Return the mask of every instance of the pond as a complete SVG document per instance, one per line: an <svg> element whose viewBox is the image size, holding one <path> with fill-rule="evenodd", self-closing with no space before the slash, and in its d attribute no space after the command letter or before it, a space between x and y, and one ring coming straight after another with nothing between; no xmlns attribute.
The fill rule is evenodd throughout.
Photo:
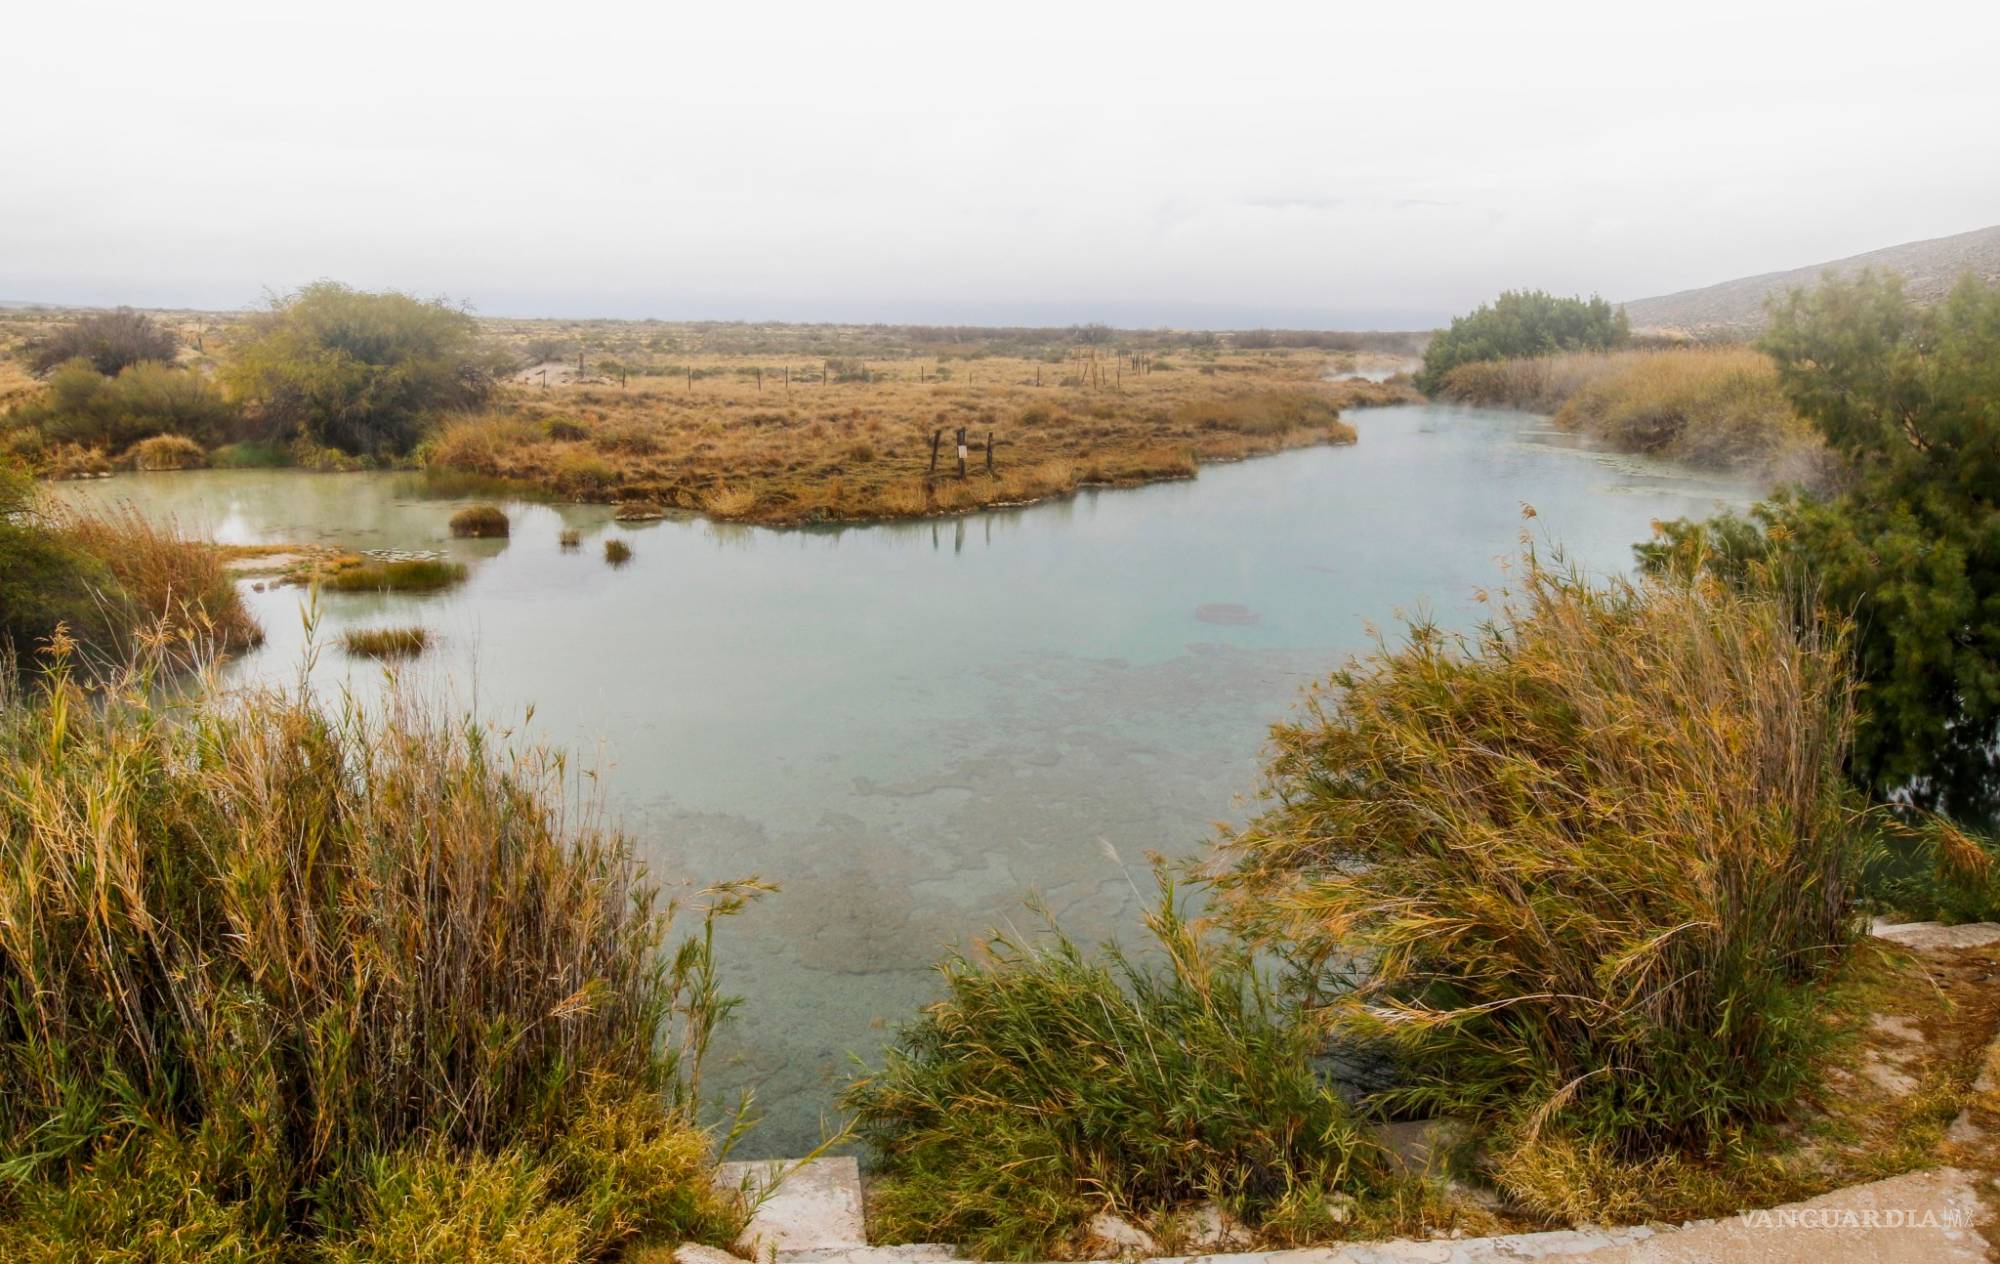
<svg viewBox="0 0 2000 1264"><path fill-rule="evenodd" d="M1032 927L1020 900L1034 890L1078 938L1134 933L1149 890L1145 854L1190 855L1249 810L1266 729L1310 682L1408 611L1469 627L1526 529L1594 571L1623 570L1650 520L1745 503L1759 489L1668 465L1589 451L1525 414L1421 405L1353 413L1361 442L1205 468L1196 479L957 519L830 530L767 530L684 520L619 525L603 507L509 503L511 539L455 542L445 521L464 501L426 498L411 475L233 471L138 475L64 489L77 501L125 501L222 540L444 550L471 563L468 583L438 595L322 596L316 680L379 690L382 670L341 653L338 635L354 625L422 623L439 641L405 678L495 722L516 725L532 706L531 738L569 747L602 772L607 801L664 882L699 882L756 873L783 888L729 926L721 942L726 987L747 998L707 1071L711 1090L754 1089L764 1118L742 1156L798 1154L815 1141L839 1083L930 996L939 949L1000 923ZM295 681L306 655L301 589L248 593L269 640L229 669L231 681ZM629 565L606 565L603 538L630 543ZM580 551L558 548L562 527L583 532Z"/></svg>

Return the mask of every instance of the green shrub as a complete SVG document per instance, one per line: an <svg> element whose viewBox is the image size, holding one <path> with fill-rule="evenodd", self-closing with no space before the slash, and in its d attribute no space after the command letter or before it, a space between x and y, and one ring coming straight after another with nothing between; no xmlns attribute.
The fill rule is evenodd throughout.
<svg viewBox="0 0 2000 1264"><path fill-rule="evenodd" d="M241 422L238 411L203 374L148 361L130 366L109 378L82 361L70 361L54 373L45 394L12 410L6 419L10 427L36 429L50 444L71 443L118 451L154 435L178 435L206 448L234 438Z"/></svg>
<svg viewBox="0 0 2000 1264"><path fill-rule="evenodd" d="M116 376L126 368L144 362L173 363L179 346L174 334L147 315L123 308L113 311L85 316L29 343L24 348L29 365L37 373L44 374L70 361L81 360L104 376Z"/></svg>
<svg viewBox="0 0 2000 1264"><path fill-rule="evenodd" d="M54 1258L91 1258L91 1242L162 1243L196 1258L231 1258L215 1243L282 1242L289 1260L316 1242L340 1259L452 1259L460 1255L396 1254L431 1235L472 1259L520 1243L527 1259L578 1264L643 1233L728 1241L737 1212L713 1193L710 1139L695 1123L698 1058L729 1002L715 990L711 927L666 954L671 921L622 836L579 825L562 803L565 762L536 751L508 755L475 725L438 723L398 700L390 723L279 693L175 701L140 675L88 696L58 659L40 692L0 720L0 1166L14 1190L0 1205L0 1242L54 1243ZM733 913L757 888L738 885L710 892L708 917Z"/></svg>
<svg viewBox="0 0 2000 1264"><path fill-rule="evenodd" d="M1447 373L1461 365L1481 361L1545 355L1561 351L1603 349L1619 346L1629 340L1629 327L1622 309L1617 309L1601 298L1558 298L1541 291L1510 291L1467 315L1454 318L1449 328L1434 335L1425 349L1423 367L1414 380L1419 389L1434 395L1443 387Z"/></svg>
<svg viewBox="0 0 2000 1264"><path fill-rule="evenodd" d="M1274 1002L1246 952L1186 921L1164 882L1161 901L1146 923L1166 958L1158 970L1134 962L1112 944L1095 960L1055 929L1046 941L996 934L975 953L952 953L939 965L947 994L901 1033L882 1070L853 1081L843 1097L881 1166L874 1213L880 1230L896 1238L958 1242L980 1257L1044 1258L1072 1243L1085 1219L1104 1206L1142 1216L1214 1199L1253 1224L1368 1182L1375 1160L1332 1088L1314 1073L1318 1035Z"/></svg>
<svg viewBox="0 0 2000 1264"><path fill-rule="evenodd" d="M1732 556L1691 559L1742 578L1741 557L1760 553L1774 572L1805 586L1823 608L1854 620L1856 668L1866 691L1851 767L1855 781L1877 797L1899 795L1972 821L1992 814L2000 798L2000 588L2000 409L2000 286L1967 278L1939 305L1921 307L1908 300L1894 276L1865 276L1850 282L1832 282L1775 308L1765 344L1793 409L1816 429L1839 461L1831 494L1780 493L1750 517L1762 541L1751 541L1741 521L1730 527ZM1690 564L1687 549L1701 537L1693 524L1674 524L1640 556L1647 565Z"/></svg>
<svg viewBox="0 0 2000 1264"><path fill-rule="evenodd" d="M478 326L470 314L441 302L424 302L397 292L368 293L323 280L278 300L253 322L252 332L225 372L230 385L255 411L272 436L286 441L296 436L354 455L396 455L410 450L439 411L475 407L490 393L497 364L478 344Z"/></svg>
<svg viewBox="0 0 2000 1264"><path fill-rule="evenodd" d="M1307 697L1301 719L1277 726L1268 786L1278 806L1229 841L1222 884L1239 924L1260 941L1281 945L1338 1036L1400 1053L1408 1078L1381 1098L1384 1108L1421 1114L1471 1114L1511 1132L1517 1147L1566 1138L1637 1163L1662 1154L1707 1155L1745 1127L1777 1118L1812 1084L1823 1028L1812 1011L1825 975L1844 958L1862 850L1839 770L1850 740L1852 687L1838 637L1775 602L1712 585L1588 583L1542 567L1530 553L1518 592L1469 640L1417 622L1406 645L1353 663Z"/></svg>
<svg viewBox="0 0 2000 1264"><path fill-rule="evenodd" d="M2000 841L1966 831L1945 818L1928 815L1912 826L1892 823L1882 844L1871 858L1867 880L1869 897L1894 913L1913 920L1937 920L1952 924L2000 920Z"/></svg>

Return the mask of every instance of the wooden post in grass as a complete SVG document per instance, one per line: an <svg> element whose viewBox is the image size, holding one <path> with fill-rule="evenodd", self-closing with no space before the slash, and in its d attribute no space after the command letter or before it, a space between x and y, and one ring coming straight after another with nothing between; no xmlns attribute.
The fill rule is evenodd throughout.
<svg viewBox="0 0 2000 1264"><path fill-rule="evenodd" d="M687 391L691 394L693 379L693 368L691 360L687 367Z"/></svg>
<svg viewBox="0 0 2000 1264"><path fill-rule="evenodd" d="M961 481L965 479L967 474L967 460L966 427L961 426L956 429L955 439L958 471L958 477Z"/></svg>
<svg viewBox="0 0 2000 1264"><path fill-rule="evenodd" d="M941 427L934 430L930 446L930 458L927 473L927 480L934 475L943 431Z"/></svg>
<svg viewBox="0 0 2000 1264"><path fill-rule="evenodd" d="M994 472L994 437L993 432L989 430L986 441L986 472L991 476Z"/></svg>
<svg viewBox="0 0 2000 1264"><path fill-rule="evenodd" d="M761 394L762 386L762 369L759 365L756 370L757 391Z"/></svg>
<svg viewBox="0 0 2000 1264"><path fill-rule="evenodd" d="M784 367L784 383L786 391L789 395L791 385L789 367L789 362Z"/></svg>

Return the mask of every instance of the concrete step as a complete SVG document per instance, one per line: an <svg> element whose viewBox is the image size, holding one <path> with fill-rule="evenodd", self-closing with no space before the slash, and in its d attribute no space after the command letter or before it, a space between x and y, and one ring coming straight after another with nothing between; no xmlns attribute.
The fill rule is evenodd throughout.
<svg viewBox="0 0 2000 1264"><path fill-rule="evenodd" d="M784 1264L808 1264L807 1258L832 1261L834 1255L868 1250L859 1163L852 1155L797 1162L730 1162L719 1167L716 1182L726 1188L743 1190L752 1200L763 1197L736 1247L757 1261L775 1257Z"/></svg>

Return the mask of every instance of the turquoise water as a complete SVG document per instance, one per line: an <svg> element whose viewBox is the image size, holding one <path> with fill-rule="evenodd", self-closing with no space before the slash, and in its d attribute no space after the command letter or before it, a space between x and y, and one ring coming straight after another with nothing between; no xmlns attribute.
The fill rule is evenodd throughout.
<svg viewBox="0 0 2000 1264"><path fill-rule="evenodd" d="M1475 589L1497 585L1525 527L1593 570L1624 569L1650 520L1744 503L1757 489L1666 465L1589 452L1523 414L1415 405L1353 414L1361 442L1205 468L1198 479L947 521L833 530L768 530L681 520L626 526L598 507L507 504L514 532L506 541L451 541L445 521L465 501L426 499L409 476L223 471L129 476L68 489L79 500L123 499L224 540L443 550L472 564L469 582L444 594L322 597L317 680L370 692L383 672L338 650L339 632L354 625L421 622L441 641L404 673L410 683L511 725L533 707L529 736L570 747L601 769L608 805L669 883L759 874L783 889L730 926L723 943L727 986L748 998L708 1074L719 1090L754 1089L766 1117L744 1155L796 1153L815 1140L838 1083L932 993L928 968L942 946L1021 915L1022 895L1039 890L1069 929L1086 938L1135 930L1147 851L1187 856L1248 809L1266 728L1309 682L1407 610L1464 626L1476 618ZM306 653L300 589L249 593L268 642L230 668L231 680L295 680ZM635 558L617 570L601 558L604 536L627 539ZM564 526L583 531L581 551L558 549Z"/></svg>

